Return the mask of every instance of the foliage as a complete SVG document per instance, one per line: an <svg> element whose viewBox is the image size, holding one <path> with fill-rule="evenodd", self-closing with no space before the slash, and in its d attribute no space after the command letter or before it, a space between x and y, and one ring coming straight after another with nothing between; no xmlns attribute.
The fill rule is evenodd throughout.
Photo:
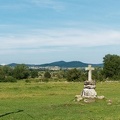
<svg viewBox="0 0 120 120"><path fill-rule="evenodd" d="M6 65L1 67L3 70L5 75L8 76L12 76L13 74L13 68L10 67Z"/></svg>
<svg viewBox="0 0 120 120"><path fill-rule="evenodd" d="M103 61L104 63L103 72L105 76L105 78L107 78L110 79L108 78L115 79L119 79L120 77L120 56L116 55L112 55L108 54L103 58L104 60Z"/></svg>
<svg viewBox="0 0 120 120"><path fill-rule="evenodd" d="M38 77L38 70L34 70L34 69L30 71L31 78L35 78Z"/></svg>
<svg viewBox="0 0 120 120"><path fill-rule="evenodd" d="M0 82L1 82L5 79L5 75L4 75L3 71L0 70Z"/></svg>
<svg viewBox="0 0 120 120"><path fill-rule="evenodd" d="M75 69L68 70L67 72L67 76L66 76L68 81L75 81L73 82L77 81L81 81L80 80L81 71L75 68Z"/></svg>
<svg viewBox="0 0 120 120"><path fill-rule="evenodd" d="M43 77L42 82L49 82L49 78L44 78Z"/></svg>
<svg viewBox="0 0 120 120"><path fill-rule="evenodd" d="M4 82L17 82L17 79L13 78L15 77L10 76L6 76L6 79L5 77Z"/></svg>
<svg viewBox="0 0 120 120"><path fill-rule="evenodd" d="M13 74L13 69L11 67L7 66L1 66L0 69L0 82L16 82L16 79L12 76Z"/></svg>
<svg viewBox="0 0 120 120"><path fill-rule="evenodd" d="M51 78L51 76L50 72L47 71L44 73L44 77L47 78Z"/></svg>
<svg viewBox="0 0 120 120"><path fill-rule="evenodd" d="M85 68L77 69L78 68L68 69L61 70L63 69L61 69L57 71L51 70L47 71L43 70L29 69L29 67L23 64L20 64L14 67L6 66L0 66L0 82L12 82L17 80L33 78L38 78L37 82L38 81L44 81L42 82L55 81L53 82L61 81L65 81L67 80L69 82L73 81L74 82L80 81L81 82L87 80L88 72L89 71L85 71ZM107 54L103 59L104 66L103 68L99 67L96 67L92 74L92 79L98 81L110 80L120 80L120 56L116 55ZM29 82L29 80L27 81L26 79L26 82Z"/></svg>
<svg viewBox="0 0 120 120"><path fill-rule="evenodd" d="M99 67L96 67L94 71L92 71L92 75L94 76L92 76L93 80L98 81L104 81L103 68Z"/></svg>
<svg viewBox="0 0 120 120"><path fill-rule="evenodd" d="M27 79L29 77L30 73L30 72L27 66L23 64L19 65L17 65L14 69L14 77L17 79Z"/></svg>

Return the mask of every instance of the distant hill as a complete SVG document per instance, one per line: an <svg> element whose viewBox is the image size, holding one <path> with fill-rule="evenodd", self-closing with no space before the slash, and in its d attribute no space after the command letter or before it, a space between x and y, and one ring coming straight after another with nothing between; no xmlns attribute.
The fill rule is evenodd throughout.
<svg viewBox="0 0 120 120"><path fill-rule="evenodd" d="M13 67L14 67L21 64L16 63L11 63L7 65ZM35 66L39 66L40 65L30 64L24 64L29 67Z"/></svg>
<svg viewBox="0 0 120 120"><path fill-rule="evenodd" d="M51 66L56 66L68 68L68 67L72 68L73 67L87 67L88 65L92 65L94 67L103 67L103 64L93 64L85 63L78 61L72 61L68 62L62 61L56 61L58 62L54 62L40 65L38 65L42 67Z"/></svg>
<svg viewBox="0 0 120 120"><path fill-rule="evenodd" d="M48 67L52 66L56 66L64 68L68 68L79 67L87 67L88 65L92 65L94 67L103 67L103 64L95 64L85 63L78 61L72 61L68 62L62 61L59 61L55 62L49 63L37 65L33 64L26 64L27 66L32 67L32 66L37 67L46 67L50 66ZM15 66L20 64L15 63L10 63L12 64L8 64L8 66L15 67Z"/></svg>
<svg viewBox="0 0 120 120"><path fill-rule="evenodd" d="M15 67L15 66L20 64L15 63L11 63L9 64L8 65L8 66Z"/></svg>

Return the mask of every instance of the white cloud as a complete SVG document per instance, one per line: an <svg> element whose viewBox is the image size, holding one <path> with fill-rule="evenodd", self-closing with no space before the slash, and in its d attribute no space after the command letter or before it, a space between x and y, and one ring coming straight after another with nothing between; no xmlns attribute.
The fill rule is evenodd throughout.
<svg viewBox="0 0 120 120"><path fill-rule="evenodd" d="M88 31L76 29L65 29L43 30L35 29L37 30L32 30L26 33L22 34L0 35L0 43L1 41L0 48L0 55L2 56L1 63L17 61L19 62L23 61L24 62L25 60L29 61L29 58L37 63L42 59L46 59L46 62L51 61L63 59L66 60L77 60L79 59L83 61L89 61L92 59L97 63L99 58L101 59L105 54L112 53L116 54L116 52L119 53L119 47L117 47L117 51L115 46L119 46L120 44L120 31L110 30L103 30L105 31L98 30L94 31L86 30ZM88 59L89 54L93 54L92 58ZM41 61L45 64L45 60ZM110 46L108 45L112 46L114 47L109 47ZM103 47L106 45L107 47ZM73 54L76 53L77 55Z"/></svg>
<svg viewBox="0 0 120 120"><path fill-rule="evenodd" d="M47 44L50 45L57 45L66 46L73 45L77 45L81 47L84 46L82 47L90 46L107 45L111 45L120 44L120 31L111 30L95 31L88 31L76 29L61 29L57 30L45 30L41 31L37 30L39 31L38 33L42 34L41 38L39 35L40 38L45 40L46 42L46 46ZM44 42L43 43L44 45Z"/></svg>
<svg viewBox="0 0 120 120"><path fill-rule="evenodd" d="M58 29L56 30L33 30L28 34L17 35L11 34L13 35L6 35L4 36L0 35L1 36L0 39L1 42L0 47L1 50L7 50L13 49L13 50L17 49L21 50L27 49L31 50L30 49L49 49L47 50L53 49L57 49L57 47L61 47L66 48L70 46L88 47L98 46L111 45L120 45L120 31L110 30L98 31L85 31L77 29Z"/></svg>

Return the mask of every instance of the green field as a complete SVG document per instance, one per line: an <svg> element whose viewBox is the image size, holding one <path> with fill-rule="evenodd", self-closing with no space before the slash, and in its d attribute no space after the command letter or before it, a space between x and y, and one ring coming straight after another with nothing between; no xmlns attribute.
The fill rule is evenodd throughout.
<svg viewBox="0 0 120 120"><path fill-rule="evenodd" d="M97 87L96 90L98 94L99 95L103 95L107 98L104 100L96 100L95 102L91 103L77 102L73 101L75 95L80 93L82 91L83 87L83 83L73 83L61 82L51 83L53 82L47 83L31 83L19 82L17 83L0 83L0 120L120 120L120 83L118 82L111 82L97 83ZM112 104L108 106L108 102L109 98L112 102Z"/></svg>

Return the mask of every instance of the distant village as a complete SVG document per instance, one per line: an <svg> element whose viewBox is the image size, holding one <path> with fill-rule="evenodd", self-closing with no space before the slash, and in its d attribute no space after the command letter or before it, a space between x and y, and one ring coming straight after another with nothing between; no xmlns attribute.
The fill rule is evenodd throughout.
<svg viewBox="0 0 120 120"><path fill-rule="evenodd" d="M69 70L75 68L73 67L66 67L52 66L48 66L44 67L38 66L30 66L29 69L33 69L44 70L51 70L55 71L62 70ZM78 68L74 67L77 69L84 69L84 67L76 67Z"/></svg>

